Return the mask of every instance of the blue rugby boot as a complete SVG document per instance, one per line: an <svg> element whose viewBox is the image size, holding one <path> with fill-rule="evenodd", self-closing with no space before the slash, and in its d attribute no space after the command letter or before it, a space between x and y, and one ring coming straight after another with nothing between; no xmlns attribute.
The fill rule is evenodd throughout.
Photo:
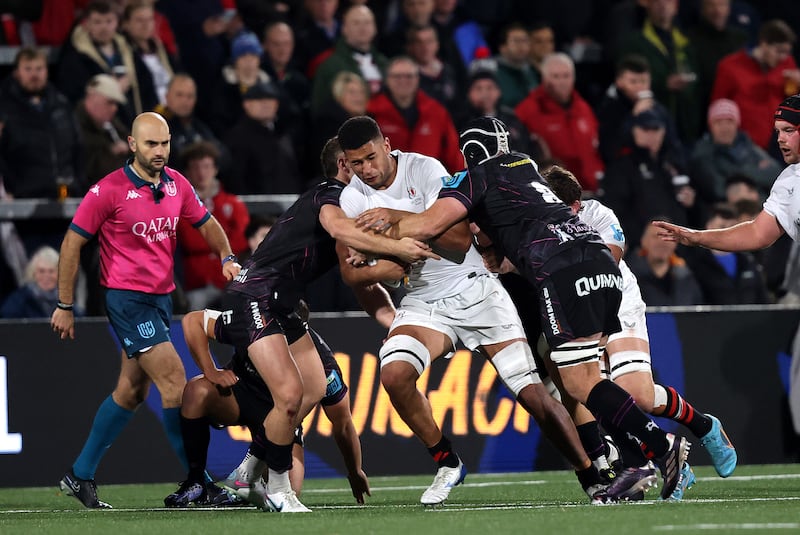
<svg viewBox="0 0 800 535"><path fill-rule="evenodd" d="M706 414L712 420L712 427L711 431L700 439L700 444L706 449L719 476L725 478L731 475L735 470L737 463L737 454L735 449L723 428L719 420L711 414Z"/></svg>

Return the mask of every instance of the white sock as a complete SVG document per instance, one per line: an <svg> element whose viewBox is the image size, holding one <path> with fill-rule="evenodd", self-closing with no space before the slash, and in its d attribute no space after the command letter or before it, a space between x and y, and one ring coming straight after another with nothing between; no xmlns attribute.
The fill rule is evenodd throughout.
<svg viewBox="0 0 800 535"><path fill-rule="evenodd" d="M251 484L257 482L266 468L266 463L254 456L248 451L245 457L240 464L237 469L239 472L239 476L243 481Z"/></svg>
<svg viewBox="0 0 800 535"><path fill-rule="evenodd" d="M287 492L291 492L291 487L288 470L280 472L275 471L272 469L268 469L267 494L273 494Z"/></svg>

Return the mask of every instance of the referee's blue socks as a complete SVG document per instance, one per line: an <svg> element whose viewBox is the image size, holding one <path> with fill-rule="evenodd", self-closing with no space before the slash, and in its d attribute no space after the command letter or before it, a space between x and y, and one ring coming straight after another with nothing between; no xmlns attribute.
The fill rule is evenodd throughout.
<svg viewBox="0 0 800 535"><path fill-rule="evenodd" d="M98 465L104 454L128 423L134 413L118 405L109 395L100 406L95 416L91 430L82 450L73 466L74 475L80 479L93 480Z"/></svg>
<svg viewBox="0 0 800 535"><path fill-rule="evenodd" d="M180 407L164 408L162 410L163 419L162 422L171 446L177 455L185 471L189 472L189 465L184 445L183 436L181 430L181 422Z"/></svg>

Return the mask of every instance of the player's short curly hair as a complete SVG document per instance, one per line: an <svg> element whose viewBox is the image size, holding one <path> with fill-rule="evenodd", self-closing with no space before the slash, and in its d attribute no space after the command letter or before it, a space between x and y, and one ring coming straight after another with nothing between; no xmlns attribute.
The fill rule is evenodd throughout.
<svg viewBox="0 0 800 535"><path fill-rule="evenodd" d="M582 189L580 184L574 174L568 170L558 165L552 165L541 173L548 186L558 198L562 200L565 204L570 205L576 201L580 200L582 195Z"/></svg>
<svg viewBox="0 0 800 535"><path fill-rule="evenodd" d="M375 120L367 116L353 117L344 122L337 133L337 137L342 150L355 150L369 142L375 140L382 140L383 136L379 126Z"/></svg>

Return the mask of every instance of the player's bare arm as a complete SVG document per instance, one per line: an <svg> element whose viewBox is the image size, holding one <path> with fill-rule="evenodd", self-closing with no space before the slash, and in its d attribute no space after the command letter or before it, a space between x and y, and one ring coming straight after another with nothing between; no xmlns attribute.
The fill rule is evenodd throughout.
<svg viewBox="0 0 800 535"><path fill-rule="evenodd" d="M74 289L77 276L80 258L80 250L89 240L72 230L67 230L61 246L58 267L58 294L59 304L70 306L74 305ZM51 326L61 339L69 338L74 340L74 316L72 310L59 307L55 309L51 317Z"/></svg>
<svg viewBox="0 0 800 535"><path fill-rule="evenodd" d="M409 237L419 240L429 240L443 233L453 225L467 217L467 209L458 201L451 198L441 198L436 200L432 206L423 212L416 214L412 214L402 219L388 231L389 235L395 237Z"/></svg>
<svg viewBox="0 0 800 535"><path fill-rule="evenodd" d="M379 282L382 280L401 280L407 273L410 266L407 264L402 264L388 259L380 258L376 258L362 264L354 264L347 261L351 256L348 250L349 248L341 242L337 242L336 252L339 258L339 265L341 274L344 281L349 287L366 286Z"/></svg>
<svg viewBox="0 0 800 535"><path fill-rule="evenodd" d="M212 250L223 260L232 256L232 251L227 237L222 227L213 215L203 224L199 227L199 231ZM222 265L223 274L228 282L238 275L241 267L236 260L227 260Z"/></svg>
<svg viewBox="0 0 800 535"><path fill-rule="evenodd" d="M414 213L381 207L366 210L355 219L357 227L382 233L386 231L402 219ZM467 222L461 222L453 225L440 234L433 237L430 244L441 250L448 251L467 252L472 242Z"/></svg>
<svg viewBox="0 0 800 535"><path fill-rule="evenodd" d="M762 249L774 243L785 232L782 228L775 217L767 212L763 211L753 220L741 223L724 229L702 230L691 229L663 221L656 221L652 224L659 228L658 236L667 241L671 241L690 246L699 246L722 251L746 251Z"/></svg>
<svg viewBox="0 0 800 535"><path fill-rule="evenodd" d="M232 370L218 368L210 352L208 340L214 338L214 327L217 319L210 317L205 322L205 317L213 313L220 314L216 311L191 311L182 318L182 324L185 340L194 361L207 379L212 383L222 388L232 387L239 379Z"/></svg>
<svg viewBox="0 0 800 535"><path fill-rule="evenodd" d="M347 217L340 207L331 205L324 205L320 211L319 219L324 228L333 238L361 251L366 251L380 255L394 256L405 262L410 263L427 258L440 259L438 255L431 251L429 246L422 242L414 239L392 239L382 235L362 231L356 227L355 222Z"/></svg>
<svg viewBox="0 0 800 535"><path fill-rule="evenodd" d="M346 395L341 401L331 406L323 406L326 415L331 422L333 436L347 468L347 475L353 495L359 504L364 504L364 495L371 496L368 478L362 468L362 457L360 440L353 423L349 403L349 399Z"/></svg>

